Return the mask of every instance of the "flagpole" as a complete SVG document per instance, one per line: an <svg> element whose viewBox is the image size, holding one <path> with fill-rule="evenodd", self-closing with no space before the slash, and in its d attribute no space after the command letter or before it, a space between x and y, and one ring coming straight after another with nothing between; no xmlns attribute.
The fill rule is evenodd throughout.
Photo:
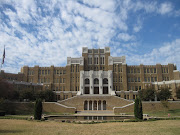
<svg viewBox="0 0 180 135"><path fill-rule="evenodd" d="M5 52L5 46L4 44L4 49L2 57L1 65L0 69L0 73L1 73L2 65L4 64Z"/></svg>

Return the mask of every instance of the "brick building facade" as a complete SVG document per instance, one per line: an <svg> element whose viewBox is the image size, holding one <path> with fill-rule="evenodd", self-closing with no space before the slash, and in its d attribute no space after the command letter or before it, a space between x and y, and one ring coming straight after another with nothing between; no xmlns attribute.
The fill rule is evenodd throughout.
<svg viewBox="0 0 180 135"><path fill-rule="evenodd" d="M103 49L89 49L86 47L82 47L82 57L76 58L67 57L67 65L64 67L54 67L56 66L44 67L35 66L33 67L23 66L20 73L16 74L8 74L1 71L1 76L7 79L39 84L43 84L43 89L49 89L55 91L57 96L57 100L62 100L78 95L109 95L113 96L116 95L122 98L129 99L135 99L137 95L139 90L145 89L150 86L158 90L162 87L169 87L172 92L172 98L176 99L176 90L180 85L180 74L177 70L174 64L163 65L159 64L153 65L144 65L142 64L133 66L131 65L127 65L125 56L119 57L112 57L110 54L110 48L106 47Z"/></svg>

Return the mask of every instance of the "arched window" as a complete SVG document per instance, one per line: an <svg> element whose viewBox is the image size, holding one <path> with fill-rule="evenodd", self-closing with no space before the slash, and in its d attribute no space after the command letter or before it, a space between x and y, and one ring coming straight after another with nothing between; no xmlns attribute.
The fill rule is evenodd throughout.
<svg viewBox="0 0 180 135"><path fill-rule="evenodd" d="M106 101L104 99L103 104L103 110L106 110Z"/></svg>
<svg viewBox="0 0 180 135"><path fill-rule="evenodd" d="M89 110L92 110L92 101L89 101Z"/></svg>
<svg viewBox="0 0 180 135"><path fill-rule="evenodd" d="M94 80L94 84L99 84L99 79L95 78Z"/></svg>
<svg viewBox="0 0 180 135"><path fill-rule="evenodd" d="M101 110L101 101L98 101L98 110Z"/></svg>
<svg viewBox="0 0 180 135"><path fill-rule="evenodd" d="M85 80L85 84L89 84L89 79L87 77Z"/></svg>
<svg viewBox="0 0 180 135"><path fill-rule="evenodd" d="M84 110L87 110L88 101L85 101L84 104Z"/></svg>
<svg viewBox="0 0 180 135"><path fill-rule="evenodd" d="M108 79L106 78L103 79L103 84L108 84Z"/></svg>

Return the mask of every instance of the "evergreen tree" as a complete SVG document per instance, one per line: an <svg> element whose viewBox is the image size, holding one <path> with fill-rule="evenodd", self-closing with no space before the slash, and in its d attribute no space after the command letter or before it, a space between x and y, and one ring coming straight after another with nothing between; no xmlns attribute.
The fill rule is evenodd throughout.
<svg viewBox="0 0 180 135"><path fill-rule="evenodd" d="M139 100L139 106L138 104L139 108L138 106L139 113L138 111L138 117L139 119L143 119L143 113L142 106L142 102L140 98Z"/></svg>
<svg viewBox="0 0 180 135"><path fill-rule="evenodd" d="M34 107L34 119L37 120L41 120L42 112L42 103L41 99L37 99Z"/></svg>
<svg viewBox="0 0 180 135"><path fill-rule="evenodd" d="M135 100L134 109L134 114L135 118L139 119L143 119L142 103L141 100L138 96Z"/></svg>
<svg viewBox="0 0 180 135"><path fill-rule="evenodd" d="M180 98L180 87L178 87L176 91L176 96L179 100Z"/></svg>

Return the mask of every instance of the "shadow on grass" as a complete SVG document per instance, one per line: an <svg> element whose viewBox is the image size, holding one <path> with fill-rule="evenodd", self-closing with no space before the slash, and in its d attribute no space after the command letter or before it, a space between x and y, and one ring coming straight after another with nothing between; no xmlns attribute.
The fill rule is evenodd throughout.
<svg viewBox="0 0 180 135"><path fill-rule="evenodd" d="M1 134L10 133L22 133L24 131L18 130L0 130L0 134L3 133Z"/></svg>

